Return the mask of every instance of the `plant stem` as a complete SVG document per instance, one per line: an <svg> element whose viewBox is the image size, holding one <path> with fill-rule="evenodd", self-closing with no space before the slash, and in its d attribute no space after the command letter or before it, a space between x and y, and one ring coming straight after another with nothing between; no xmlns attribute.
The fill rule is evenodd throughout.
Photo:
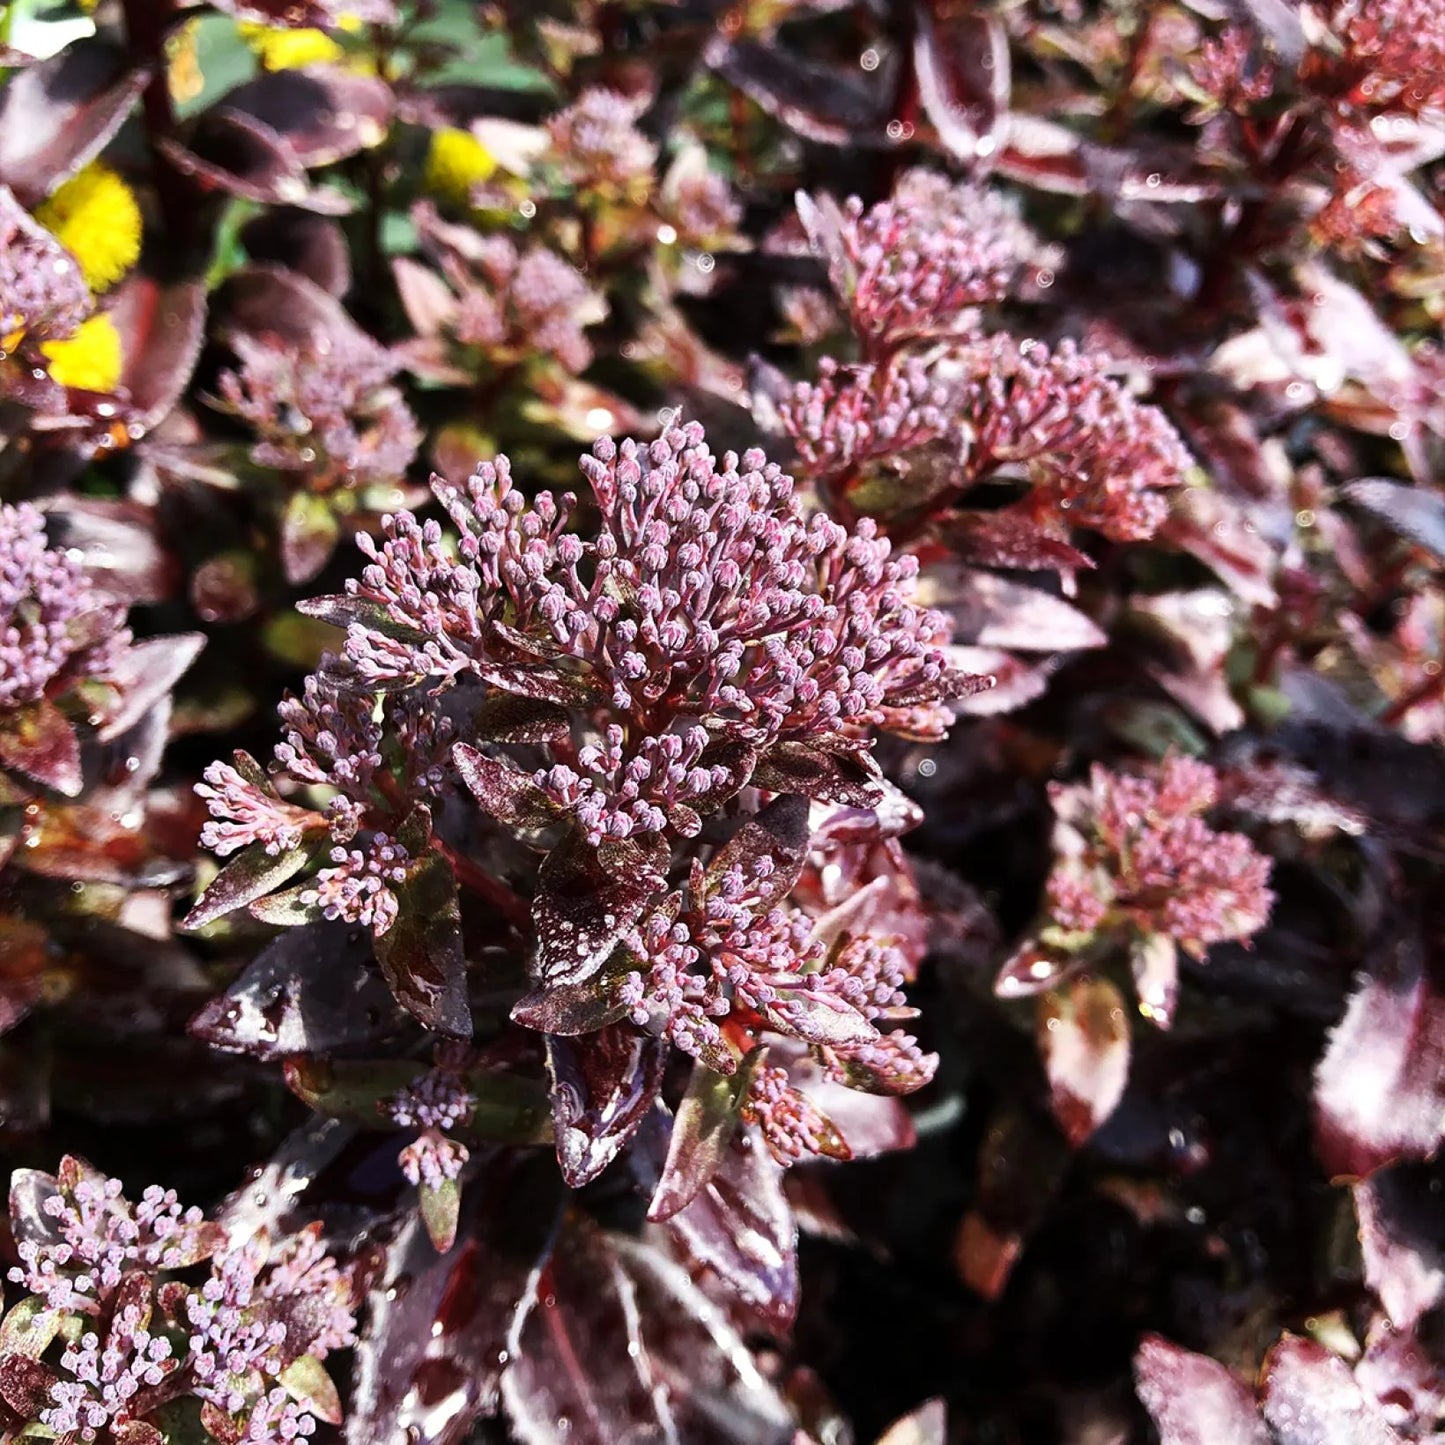
<svg viewBox="0 0 1445 1445"><path fill-rule="evenodd" d="M125 25L133 60L150 67L151 73L142 96L142 116L153 159L153 178L167 236L184 252L191 233L194 208L185 195L181 178L168 163L161 143L176 138L177 122L169 86L169 70L166 49L167 32L174 13L173 5L163 0L121 0Z"/></svg>

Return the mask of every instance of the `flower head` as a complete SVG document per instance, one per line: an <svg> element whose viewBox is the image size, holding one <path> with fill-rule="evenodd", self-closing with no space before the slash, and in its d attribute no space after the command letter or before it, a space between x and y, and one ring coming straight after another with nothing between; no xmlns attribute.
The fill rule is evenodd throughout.
<svg viewBox="0 0 1445 1445"><path fill-rule="evenodd" d="M111 317L101 312L83 321L72 336L43 342L40 349L48 361L51 379L62 386L99 393L113 392L119 384L124 364L121 337Z"/></svg>
<svg viewBox="0 0 1445 1445"><path fill-rule="evenodd" d="M571 106L552 117L546 125L562 171L578 185L630 194L644 192L651 184L657 149L637 128L637 121L646 109L646 102L635 100L611 90L594 88L585 91Z"/></svg>
<svg viewBox="0 0 1445 1445"><path fill-rule="evenodd" d="M497 160L471 131L453 127L442 127L432 132L421 185L426 192L455 207L466 207L470 202L473 189L489 179L497 171Z"/></svg>
<svg viewBox="0 0 1445 1445"><path fill-rule="evenodd" d="M0 186L0 351L11 351L22 336L38 341L72 336L91 309L92 301L77 259L19 205L8 188Z"/></svg>
<svg viewBox="0 0 1445 1445"><path fill-rule="evenodd" d="M98 293L107 290L134 266L140 255L143 223L140 207L130 186L113 169L94 161L61 186L37 209L36 218L77 260L87 287Z"/></svg>
<svg viewBox="0 0 1445 1445"><path fill-rule="evenodd" d="M113 667L130 636L120 625L124 610L97 593L74 556L45 546L44 516L32 506L24 502L18 506L0 505L0 711L35 701L87 677L102 676Z"/></svg>

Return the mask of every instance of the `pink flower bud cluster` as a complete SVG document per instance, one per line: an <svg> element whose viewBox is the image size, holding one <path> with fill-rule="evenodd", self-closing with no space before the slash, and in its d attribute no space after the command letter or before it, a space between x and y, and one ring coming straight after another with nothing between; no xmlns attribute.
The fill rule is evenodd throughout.
<svg viewBox="0 0 1445 1445"><path fill-rule="evenodd" d="M396 1126L421 1130L417 1138L402 1150L398 1159L404 1175L412 1185L435 1189L459 1176L470 1155L465 1145L445 1135L469 1120L476 1105L476 1096L467 1088L459 1071L444 1059L404 1089L382 1103L383 1111Z"/></svg>
<svg viewBox="0 0 1445 1445"><path fill-rule="evenodd" d="M1337 63L1351 84L1349 99L1366 110L1415 114L1439 112L1445 105L1445 4L1440 0L1339 0L1328 8L1328 22L1344 55Z"/></svg>
<svg viewBox="0 0 1445 1445"><path fill-rule="evenodd" d="M203 1224L199 1209L183 1210L174 1192L150 1186L134 1206L123 1197L121 1180L84 1172L70 1185L46 1194L41 1207L49 1232L44 1240L22 1235L16 1249L22 1264L9 1270L10 1281L45 1299L47 1308L86 1314L98 1314L101 1299L120 1284L123 1274L132 1268L159 1269L178 1267L190 1260Z"/></svg>
<svg viewBox="0 0 1445 1445"><path fill-rule="evenodd" d="M803 1092L792 1086L787 1069L765 1063L757 1072L741 1112L744 1121L756 1128L766 1147L779 1164L786 1167L814 1156L837 1154L840 1147L836 1131L830 1122Z"/></svg>
<svg viewBox="0 0 1445 1445"><path fill-rule="evenodd" d="M1266 924L1274 897L1267 885L1271 863L1243 834L1212 830L1200 817L1217 799L1217 774L1204 763L1171 756L1153 778L1116 774L1095 765L1087 787L1054 788L1054 807L1078 843L1056 865L1047 890L1054 922L1067 932L1090 932L1115 922L1126 923L1142 934L1167 936L1192 955L1201 958L1213 943L1248 938Z"/></svg>
<svg viewBox="0 0 1445 1445"><path fill-rule="evenodd" d="M970 184L957 184L934 172L914 169L901 178L891 198L866 209L856 196L846 201L837 254L828 257L831 284L848 310L867 356L886 355L911 342L972 333L979 322L974 308L1003 299L1034 243L1031 235L996 193Z"/></svg>
<svg viewBox="0 0 1445 1445"><path fill-rule="evenodd" d="M405 880L410 859L406 849L379 830L371 835L365 846L348 849L339 845L330 850L330 866L321 868L310 885L301 891L300 900L305 905L319 907L324 917L331 921L342 920L368 926L377 937L386 933L396 918L399 906L394 888Z"/></svg>
<svg viewBox="0 0 1445 1445"><path fill-rule="evenodd" d="M39 1411L38 1420L62 1437L73 1436L89 1443L114 1421L126 1419L132 1401L146 1388L156 1388L177 1366L169 1339L148 1330L150 1306L127 1300L110 1320L104 1338L90 1329L68 1345L60 1359L60 1367L72 1378L52 1384L48 1406Z"/></svg>
<svg viewBox="0 0 1445 1445"><path fill-rule="evenodd" d="M827 357L820 362L817 382L800 382L778 408L784 428L795 444L801 476L829 480L852 475L860 469L938 445L960 447L952 390L921 357L907 356L878 369L866 366L846 367Z"/></svg>
<svg viewBox="0 0 1445 1445"><path fill-rule="evenodd" d="M201 830L201 845L222 857L259 842L269 856L279 856L301 845L306 828L316 822L316 814L280 800L273 791L242 775L235 766L218 761L208 766L195 790L215 816Z"/></svg>
<svg viewBox="0 0 1445 1445"><path fill-rule="evenodd" d="M75 258L21 207L9 189L0 185L0 355L12 350L22 336L31 342L71 336L92 309L93 302Z"/></svg>
<svg viewBox="0 0 1445 1445"><path fill-rule="evenodd" d="M848 1084L863 1078L880 1092L912 1092L932 1078L937 1056L924 1056L908 1034L880 1033L876 1023L911 1017L902 989L909 975L909 962L894 940L864 936L850 940L834 953L814 934L813 921L800 910L760 904L771 869L766 859L749 872L737 864L713 879L696 866L688 890L675 893L622 937L624 950L638 965L622 979L617 995L635 1025L668 1038L673 1045L724 1074L736 1070L739 1048L759 1035L773 1034L800 1040L816 1048L828 1078Z"/></svg>
<svg viewBox="0 0 1445 1445"><path fill-rule="evenodd" d="M569 372L580 373L591 363L592 351L582 325L597 309L594 295L579 272L556 253L536 244L522 252L506 237L486 237L478 244L475 271L485 280L485 290L458 273L461 295L452 333L460 344L489 353L505 350L553 355Z"/></svg>
<svg viewBox="0 0 1445 1445"><path fill-rule="evenodd" d="M103 676L115 665L131 636L122 626L124 609L95 591L77 559L63 551L46 548L44 516L27 502L16 506L0 504L0 711L23 706L89 676Z"/></svg>
<svg viewBox="0 0 1445 1445"><path fill-rule="evenodd" d="M349 603L365 619L351 623L346 650L356 681L370 689L474 676L493 688L583 711L581 726L597 740L566 751L532 780L560 807L577 815L593 841L673 828L690 835L699 827L697 808L743 784L736 748L763 750L783 742L859 747L873 726L939 738L950 720L942 701L971 687L946 661L947 620L911 602L916 560L892 551L867 520L851 534L824 516L805 517L788 477L757 452L715 459L694 424L670 430L651 444L599 442L582 462L600 521L591 541L567 530L577 499L543 492L529 503L514 486L506 458L481 466L463 490L436 478L432 484L461 534L455 556L436 525L404 514L384 519L382 543L360 539L370 564L348 585Z"/></svg>
<svg viewBox="0 0 1445 1445"><path fill-rule="evenodd" d="M398 364L388 351L358 331L339 330L313 336L303 345L239 335L230 342L241 363L240 370L225 370L218 376L216 406L250 425L259 437L251 449L251 459L259 466L306 474L320 490L344 489L394 483L413 462L422 435L399 390L390 383Z"/></svg>
<svg viewBox="0 0 1445 1445"><path fill-rule="evenodd" d="M1000 335L962 352L955 402L966 442L965 485L1001 471L1019 472L1035 483L1026 505L1038 521L1092 528L1117 541L1143 540L1153 535L1168 514L1165 492L1178 485L1194 462L1176 431L1159 409L1138 401L1110 374L1108 357L1082 351L1067 340L1052 350L1040 343Z"/></svg>
<svg viewBox="0 0 1445 1445"><path fill-rule="evenodd" d="M658 149L639 130L636 123L647 108L645 100L636 100L604 88L588 88L572 105L550 118L547 125L555 156L565 176L584 187L629 192L645 188L651 182Z"/></svg>
<svg viewBox="0 0 1445 1445"><path fill-rule="evenodd" d="M725 178L702 165L670 174L664 185L661 199L663 212L683 243L705 246L734 235L742 219L742 208Z"/></svg>
<svg viewBox="0 0 1445 1445"><path fill-rule="evenodd" d="M1203 121L1209 111L1216 109L1236 114L1246 113L1273 92L1278 78L1277 69L1271 62L1258 56L1249 32L1237 25L1226 25L1217 36L1206 37L1200 44L1197 55L1187 66L1191 87L1206 99L1207 108L1192 118Z"/></svg>

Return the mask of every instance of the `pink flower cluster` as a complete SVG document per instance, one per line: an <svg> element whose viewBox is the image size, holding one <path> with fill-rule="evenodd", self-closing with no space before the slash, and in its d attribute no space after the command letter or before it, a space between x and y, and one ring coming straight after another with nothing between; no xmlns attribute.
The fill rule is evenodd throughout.
<svg viewBox="0 0 1445 1445"><path fill-rule="evenodd" d="M976 307L1003 299L1034 243L1031 234L995 193L970 184L956 184L934 171L914 170L902 175L891 198L866 209L855 196L845 203L837 248L828 258L831 284L848 311L868 359L884 358L907 344L970 333L977 328Z"/></svg>
<svg viewBox="0 0 1445 1445"><path fill-rule="evenodd" d="M92 309L92 300L75 258L21 207L8 188L0 185L0 356L14 348L23 337L32 342L63 338L73 334Z"/></svg>
<svg viewBox="0 0 1445 1445"><path fill-rule="evenodd" d="M250 425L258 436L250 455L257 466L307 474L317 491L394 484L410 465L422 440L420 430L397 388L390 383L398 362L388 351L358 331L339 329L311 337L305 344L284 344L276 338L233 337L231 345L241 362L240 370L224 370L217 379L216 406Z"/></svg>
<svg viewBox="0 0 1445 1445"><path fill-rule="evenodd" d="M448 1056L445 1050L440 1050L437 1065L420 1076L413 1083L383 1102L382 1108L389 1120L400 1127L419 1129L419 1136L402 1150L399 1159L404 1175L412 1185L434 1188L458 1177L470 1154L463 1144L445 1135L467 1122L476 1106L476 1096L466 1087L460 1069L461 1059Z"/></svg>
<svg viewBox="0 0 1445 1445"><path fill-rule="evenodd" d="M44 516L27 502L16 506L0 504L0 711L22 706L89 676L102 676L113 667L131 637L122 627L124 608L97 593L73 555L46 546Z"/></svg>
<svg viewBox="0 0 1445 1445"><path fill-rule="evenodd" d="M650 184L658 149L637 129L637 121L646 109L646 103L601 87L585 90L572 105L550 118L546 126L562 172L579 186L627 192Z"/></svg>
<svg viewBox="0 0 1445 1445"><path fill-rule="evenodd" d="M1048 880L1049 908L1056 924L1067 932L1088 932L1123 921L1142 934L1168 936L1193 956L1202 957L1210 945L1229 939L1246 939L1265 925L1274 899L1267 885L1271 863L1243 834L1212 830L1200 817L1217 799L1217 774L1204 763L1177 756L1165 760L1156 778L1116 774L1095 765L1087 787L1053 789L1055 808L1074 840Z"/></svg>
<svg viewBox="0 0 1445 1445"><path fill-rule="evenodd" d="M949 667L945 618L910 602L917 562L897 556L866 521L851 534L822 515L804 516L789 478L757 452L714 459L698 425L669 429L650 445L602 440L582 462L600 521L590 542L567 530L577 499L540 493L530 504L514 486L506 458L481 466L463 491L437 478L432 484L461 534L456 557L444 543L440 528L404 513L384 520L384 541L360 540L371 562L347 588L353 621L345 652L358 680L377 688L474 676L495 689L592 713L601 736L536 772L533 781L558 807L576 814L593 840L673 828L688 836L700 827L697 809L747 781L727 743L758 751L789 741L857 749L873 726L936 739L950 720L942 701L977 685Z"/></svg>

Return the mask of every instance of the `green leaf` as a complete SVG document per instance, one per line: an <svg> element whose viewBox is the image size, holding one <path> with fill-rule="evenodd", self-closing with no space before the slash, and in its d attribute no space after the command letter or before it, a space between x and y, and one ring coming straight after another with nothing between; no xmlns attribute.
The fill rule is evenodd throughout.
<svg viewBox="0 0 1445 1445"><path fill-rule="evenodd" d="M15 1305L5 1316L0 1326L0 1354L18 1354L38 1359L51 1344L60 1328L61 1312L46 1308L43 1301L36 1297L27 1297Z"/></svg>
<svg viewBox="0 0 1445 1445"><path fill-rule="evenodd" d="M268 854L263 844L255 843L244 849L225 866L197 901L181 924L185 930L196 930L237 909L249 905L271 893L308 866L315 856L316 848L306 844L277 855ZM308 830L319 844L321 830Z"/></svg>
<svg viewBox="0 0 1445 1445"><path fill-rule="evenodd" d="M766 1051L762 1046L754 1049L731 1076L717 1073L697 1063L677 1112L662 1173L650 1203L647 1217L653 1221L663 1221L682 1211L713 1178L739 1125L741 1110Z"/></svg>
<svg viewBox="0 0 1445 1445"><path fill-rule="evenodd" d="M333 1425L339 1425L344 1417L337 1388L320 1360L309 1354L295 1359L277 1378L293 1399L319 1419Z"/></svg>
<svg viewBox="0 0 1445 1445"><path fill-rule="evenodd" d="M420 1214L434 1247L440 1255L448 1252L455 1241L460 1208L460 1186L457 1180L445 1180L439 1186L421 1185L419 1192Z"/></svg>

